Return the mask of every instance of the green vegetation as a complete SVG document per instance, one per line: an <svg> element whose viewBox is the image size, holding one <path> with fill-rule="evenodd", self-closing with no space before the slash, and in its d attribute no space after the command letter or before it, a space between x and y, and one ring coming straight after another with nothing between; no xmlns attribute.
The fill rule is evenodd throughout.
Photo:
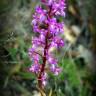
<svg viewBox="0 0 96 96"><path fill-rule="evenodd" d="M65 47L58 52L54 52L58 58L59 64L62 68L62 71L59 76L55 76L50 73L49 72L48 83L46 89L46 93L50 96L96 96L96 65L95 61L96 59L96 48L95 44L96 38L95 27L95 9L94 5L95 1L93 0L85 0L83 4L81 0L67 0L66 18L64 19L66 32L65 33L61 35L64 37L65 41ZM31 36L34 35L32 31L31 24L32 15L34 6L40 0L12 0L14 1L8 0L1 0L0 3L0 96L38 96L32 94L38 94L38 91L35 85L36 85L35 75L32 73L28 72L28 68L31 64L31 62L28 57L27 51L30 46L31 42ZM60 18L60 20L62 19L64 18Z"/></svg>

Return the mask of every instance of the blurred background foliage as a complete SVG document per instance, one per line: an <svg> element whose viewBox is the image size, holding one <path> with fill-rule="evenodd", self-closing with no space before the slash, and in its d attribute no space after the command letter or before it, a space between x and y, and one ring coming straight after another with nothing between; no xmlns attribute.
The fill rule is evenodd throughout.
<svg viewBox="0 0 96 96"><path fill-rule="evenodd" d="M49 74L48 81L46 89L46 94L49 94L49 96L96 96L96 17L95 19L96 13L95 9L96 5L96 1L94 0L66 0L66 18L64 18L65 25L64 28L64 34L62 34L62 38L63 36L65 41L65 46L57 52L54 48L50 51L54 51L54 52L59 60L58 64L62 67L62 71L59 76L56 77L50 73ZM28 49L31 45L31 38L33 34L31 24L32 14L34 11L34 6L39 3L39 0L0 0L0 96L40 96L40 94L37 89L35 85L36 85L36 82L35 77L33 73L28 72L28 68L31 64L31 62L28 57L27 51Z"/></svg>

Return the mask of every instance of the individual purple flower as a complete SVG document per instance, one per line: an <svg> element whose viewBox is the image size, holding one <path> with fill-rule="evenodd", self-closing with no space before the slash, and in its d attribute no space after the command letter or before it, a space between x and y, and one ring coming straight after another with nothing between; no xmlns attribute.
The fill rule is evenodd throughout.
<svg viewBox="0 0 96 96"><path fill-rule="evenodd" d="M32 37L32 44L34 45L41 46L42 45L43 47L45 43L44 40L41 39L44 39L43 34L41 38L41 36L39 37Z"/></svg>
<svg viewBox="0 0 96 96"><path fill-rule="evenodd" d="M54 74L57 75L61 72L61 68L60 67L56 67L54 71Z"/></svg>
<svg viewBox="0 0 96 96"><path fill-rule="evenodd" d="M59 24L56 19L57 18L53 18L49 19L49 20L48 24L49 22L48 30L49 30L51 34L56 34L57 35L63 32L64 23L63 22L59 22Z"/></svg>
<svg viewBox="0 0 96 96"><path fill-rule="evenodd" d="M54 64L50 66L50 71L54 73L54 75L58 75L61 71L61 68L56 66L56 64L55 66Z"/></svg>
<svg viewBox="0 0 96 96"><path fill-rule="evenodd" d="M45 37L44 34L40 34L39 39L42 41L40 42L44 42L45 41Z"/></svg>
<svg viewBox="0 0 96 96"><path fill-rule="evenodd" d="M36 52L34 48L29 48L28 53L30 60L37 61L39 61L39 56Z"/></svg>
<svg viewBox="0 0 96 96"><path fill-rule="evenodd" d="M43 85L45 86L47 83L47 73L44 72L41 76L41 78L39 79L38 77L38 81L39 80L41 80Z"/></svg>
<svg viewBox="0 0 96 96"><path fill-rule="evenodd" d="M60 46L64 46L64 42L63 39L57 36L56 36L53 38L52 39L50 46L53 47L51 46L55 47L53 46L57 47Z"/></svg>
<svg viewBox="0 0 96 96"><path fill-rule="evenodd" d="M40 65L39 64L35 62L35 63L30 66L29 71L31 72L35 72L35 73L39 72L40 68Z"/></svg>
<svg viewBox="0 0 96 96"><path fill-rule="evenodd" d="M57 64L57 60L51 56L47 56L47 58L48 64L55 65Z"/></svg>

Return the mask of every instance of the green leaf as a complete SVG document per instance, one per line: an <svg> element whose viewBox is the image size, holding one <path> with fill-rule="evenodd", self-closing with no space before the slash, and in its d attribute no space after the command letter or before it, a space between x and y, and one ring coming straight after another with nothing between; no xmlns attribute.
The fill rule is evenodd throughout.
<svg viewBox="0 0 96 96"><path fill-rule="evenodd" d="M74 62L72 60L68 59L64 59L64 61L63 59L61 63L62 69L62 74L61 72L60 77L62 80L66 77L63 77L67 75L67 78L70 84L70 85L74 87L74 86L77 87L81 85L81 82L80 75L76 67Z"/></svg>
<svg viewBox="0 0 96 96"><path fill-rule="evenodd" d="M16 54L18 49L16 48L9 48L8 50L10 54L11 55L13 60L16 60Z"/></svg>
<svg viewBox="0 0 96 96"><path fill-rule="evenodd" d="M19 75L24 79L33 79L35 76L33 73L29 72L19 72Z"/></svg>

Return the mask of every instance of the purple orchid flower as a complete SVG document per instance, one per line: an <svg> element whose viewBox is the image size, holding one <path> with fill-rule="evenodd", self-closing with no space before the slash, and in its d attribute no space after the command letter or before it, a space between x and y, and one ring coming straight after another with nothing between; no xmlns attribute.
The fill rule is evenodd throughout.
<svg viewBox="0 0 96 96"><path fill-rule="evenodd" d="M33 17L32 24L31 22L33 30L33 31L39 34L39 36L32 37L32 48L29 48L28 52L29 56L32 61L33 64L30 66L29 71L33 72L37 74L37 78L39 86L47 85L45 83L47 79L47 76L46 67L48 67L47 69L52 72L56 75L58 75L60 71L61 73L61 68L58 67L57 59L54 58L53 54L49 52L49 49L52 47L57 47L55 48L62 46L60 47L64 46L64 42L62 38L58 35L61 34L63 32L63 28L64 24L63 22L58 22L57 20L57 16L65 16L65 8L66 8L65 4L65 0L41 0L41 5L36 6L35 11L32 17ZM41 47L43 51L40 53L36 51L37 47ZM42 59L42 64L39 63L40 59Z"/></svg>

